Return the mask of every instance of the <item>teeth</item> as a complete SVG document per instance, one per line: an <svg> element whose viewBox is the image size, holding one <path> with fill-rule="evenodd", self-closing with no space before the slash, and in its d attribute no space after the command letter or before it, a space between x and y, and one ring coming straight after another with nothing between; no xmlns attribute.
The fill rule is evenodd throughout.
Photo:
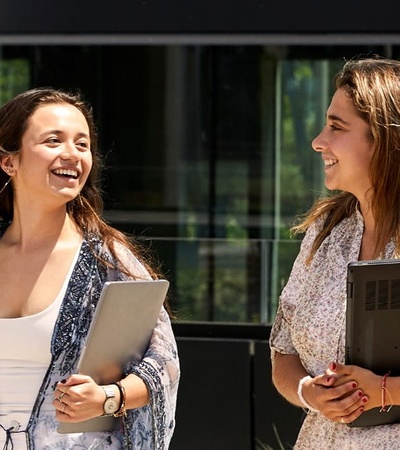
<svg viewBox="0 0 400 450"><path fill-rule="evenodd" d="M64 175L71 176L75 178L79 177L78 176L78 172L76 170L66 169L57 169L52 172L59 175Z"/></svg>
<svg viewBox="0 0 400 450"><path fill-rule="evenodd" d="M326 166L330 166L335 164L336 162L337 164L337 160L331 159L326 159L328 160L324 160L325 167Z"/></svg>

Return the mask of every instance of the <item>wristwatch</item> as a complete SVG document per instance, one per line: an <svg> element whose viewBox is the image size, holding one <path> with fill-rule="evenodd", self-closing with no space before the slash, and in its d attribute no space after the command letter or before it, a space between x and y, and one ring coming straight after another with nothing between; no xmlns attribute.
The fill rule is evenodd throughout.
<svg viewBox="0 0 400 450"><path fill-rule="evenodd" d="M119 405L115 396L115 392L113 387L111 386L101 386L105 393L106 397L105 401L103 405L104 415L111 415L115 413L118 409Z"/></svg>

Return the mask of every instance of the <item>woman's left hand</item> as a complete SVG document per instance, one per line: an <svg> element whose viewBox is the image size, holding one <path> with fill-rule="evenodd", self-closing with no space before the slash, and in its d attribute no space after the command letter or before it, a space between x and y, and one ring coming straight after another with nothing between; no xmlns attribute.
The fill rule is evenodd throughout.
<svg viewBox="0 0 400 450"><path fill-rule="evenodd" d="M332 377L334 380L332 387L336 387L354 379L357 383L357 388L361 389L368 398L368 402L364 405L366 410L381 406L381 385L382 377L367 369L354 365L346 365L335 362L331 362L326 372L328 378Z"/></svg>
<svg viewBox="0 0 400 450"><path fill-rule="evenodd" d="M54 399L52 403L56 410L56 416L59 421L66 422L79 422L101 416L103 413L103 406L105 399L105 395L104 391L90 376L75 374L70 376L67 380L57 383L56 389L54 393Z"/></svg>

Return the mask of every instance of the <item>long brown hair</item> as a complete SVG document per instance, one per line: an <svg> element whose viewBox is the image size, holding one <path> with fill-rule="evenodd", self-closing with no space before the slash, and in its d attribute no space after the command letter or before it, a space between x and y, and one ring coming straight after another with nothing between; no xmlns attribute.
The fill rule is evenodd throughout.
<svg viewBox="0 0 400 450"><path fill-rule="evenodd" d="M381 255L390 239L395 238L397 251L400 245L400 61L377 57L349 60L343 67L334 80L335 89L344 89L353 103L361 118L368 124L371 137L375 147L370 167L370 176L372 183L372 200L371 207L375 221L377 240L374 257ZM294 233L305 232L311 224L321 216L326 216L325 225L316 238L309 257L309 262L323 241L340 221L354 213L358 203L354 195L346 192L339 192L316 201L301 223L291 228Z"/></svg>
<svg viewBox="0 0 400 450"><path fill-rule="evenodd" d="M92 157L92 168L88 178L78 197L67 203L67 212L85 235L92 234L99 236L109 249L120 270L127 275L132 275L118 258L114 244L117 242L128 248L136 256L149 272L153 279L162 278L161 272L156 266L154 256L147 247L108 224L102 219L103 203L99 186L99 175L102 165L98 147L97 131L91 106L83 100L80 94L51 88L36 88L21 93L3 105L0 109L0 160L6 156L20 153L22 138L28 126L30 118L39 107L50 104L67 103L77 108L84 116L88 124L90 136ZM0 222L10 222L13 217L13 190L10 183L0 195ZM0 189L6 184L9 178L5 172L0 169ZM110 266L109 262L97 255L105 265Z"/></svg>

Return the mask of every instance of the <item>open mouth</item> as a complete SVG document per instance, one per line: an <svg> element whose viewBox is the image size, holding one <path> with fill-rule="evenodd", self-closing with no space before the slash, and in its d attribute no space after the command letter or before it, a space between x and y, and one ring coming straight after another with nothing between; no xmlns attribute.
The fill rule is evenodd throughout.
<svg viewBox="0 0 400 450"><path fill-rule="evenodd" d="M77 179L78 177L78 171L77 171L73 169L56 169L52 171L52 173L58 176L59 176L70 179Z"/></svg>
<svg viewBox="0 0 400 450"><path fill-rule="evenodd" d="M325 167L330 167L334 165L339 161L335 159L326 159L328 160L324 160L324 163Z"/></svg>

